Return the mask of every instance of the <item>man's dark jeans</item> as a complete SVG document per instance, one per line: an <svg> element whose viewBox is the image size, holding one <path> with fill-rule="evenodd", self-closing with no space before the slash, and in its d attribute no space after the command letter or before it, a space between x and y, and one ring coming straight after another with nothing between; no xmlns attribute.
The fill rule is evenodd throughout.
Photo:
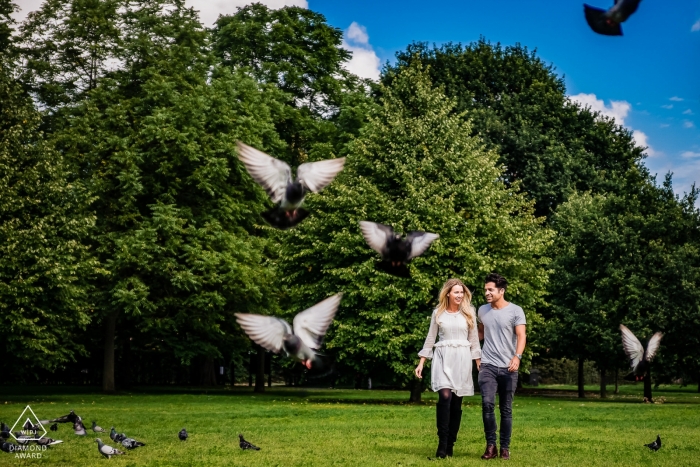
<svg viewBox="0 0 700 467"><path fill-rule="evenodd" d="M482 414L485 434L487 445L496 445L496 435L497 425L494 411L495 405L495 396L497 392L499 396L500 425L500 448L509 449L512 429L512 401L517 386L518 372L509 372L507 368L502 368L483 363L479 372L478 381L482 397Z"/></svg>

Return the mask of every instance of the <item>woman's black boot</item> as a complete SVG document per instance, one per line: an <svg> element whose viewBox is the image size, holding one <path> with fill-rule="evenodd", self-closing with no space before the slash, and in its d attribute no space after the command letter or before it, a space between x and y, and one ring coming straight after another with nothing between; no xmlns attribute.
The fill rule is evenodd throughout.
<svg viewBox="0 0 700 467"><path fill-rule="evenodd" d="M441 458L445 458L447 455L448 440L450 423L450 402L449 401L439 401L436 406L437 429L439 441L436 453L436 457Z"/></svg>
<svg viewBox="0 0 700 467"><path fill-rule="evenodd" d="M460 427L462 415L462 410L460 409L458 410L453 410L450 412L449 425L449 431L448 435L447 444L446 454L449 458L453 456L453 448L455 443L457 439L457 435Z"/></svg>

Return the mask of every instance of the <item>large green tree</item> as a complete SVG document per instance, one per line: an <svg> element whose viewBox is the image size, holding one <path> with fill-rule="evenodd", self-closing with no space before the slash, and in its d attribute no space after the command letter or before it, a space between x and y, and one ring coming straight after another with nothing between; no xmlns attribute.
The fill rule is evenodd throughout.
<svg viewBox="0 0 700 467"><path fill-rule="evenodd" d="M76 165L87 187L97 196L95 250L108 274L97 285L99 293L96 297L104 325L105 349L103 386L105 391L114 391L114 342L121 325L127 325L135 342L160 354L172 354L186 364L196 357L219 357L235 335L234 311L259 311L273 294L263 292L270 280L270 273L262 267L265 240L256 235L257 213L262 209L264 197L253 185L236 159L235 142L238 138L264 148L282 147L272 125L269 106L271 93L263 93L256 82L242 74L211 66L206 33L194 12L179 1L143 1L124 12L123 68L103 77L82 102L75 106L56 135L61 148Z"/></svg>
<svg viewBox="0 0 700 467"><path fill-rule="evenodd" d="M291 232L283 235L279 266L282 280L297 311L337 292L345 293L337 318L328 336L327 347L346 369L381 379L386 383L412 385L412 400L420 399L421 385L414 380L412 370L428 328L430 314L442 283L449 277L458 277L479 288L486 273L497 269L511 280L510 297L526 310L530 322L535 329L540 319L534 310L541 301L546 282L546 251L551 234L533 214L532 204L514 187L508 188L502 181L496 153L485 149L480 139L470 136L471 129L454 110L454 102L431 84L428 74L419 64L401 69L391 85L382 89L381 105L373 110L358 139L349 144L345 169L324 193L307 200L311 216ZM439 233L440 237L425 255L411 263L412 278L403 280L374 270L375 255L362 238L358 224L361 219L394 225L399 231L422 230Z"/></svg>
<svg viewBox="0 0 700 467"><path fill-rule="evenodd" d="M520 44L505 47L482 40L466 45L449 43L438 47L415 42L397 54L397 62L385 69L382 78L383 83L390 83L398 71L416 61L424 62L434 83L443 86L445 94L456 100L455 111L471 121L471 134L478 135L500 155L499 162L505 166L503 177L507 183L521 182L521 187L535 200L535 213L540 216L549 216L575 191L591 191L595 193L617 193L627 177L639 177L637 166L643 156L643 148L627 145L626 130L569 101L563 79L556 75L553 66L545 63L535 53Z"/></svg>

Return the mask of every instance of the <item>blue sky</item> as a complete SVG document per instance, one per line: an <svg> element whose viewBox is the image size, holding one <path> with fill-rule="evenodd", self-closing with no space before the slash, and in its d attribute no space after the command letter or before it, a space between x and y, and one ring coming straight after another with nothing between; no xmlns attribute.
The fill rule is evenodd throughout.
<svg viewBox="0 0 700 467"><path fill-rule="evenodd" d="M394 53L413 41L441 44L449 41L467 43L484 36L488 40L506 45L519 43L537 51L538 56L556 67L557 73L564 76L568 94L616 118L635 133L637 140L651 147L645 164L662 179L667 171L673 170L676 192L686 191L694 181L700 181L700 0L667 2L647 0L642 1L637 12L623 25L623 37L604 37L591 32L584 19L582 1L556 1L501 0L494 2L435 0L429 3L424 1L308 0L308 7L325 15L329 23L348 32L358 27L367 34L359 38L365 50L373 50L381 63L394 60ZM609 3L591 0L591 5L606 8L613 4ZM357 26L348 29L354 21Z"/></svg>
<svg viewBox="0 0 700 467"><path fill-rule="evenodd" d="M674 171L674 187L680 194L700 179L700 0L642 0L638 10L623 26L624 37L604 37L591 32L584 19L582 2L571 0L516 0L478 1L435 0L431 2L410 0L351 0L258 0L272 8L294 5L310 8L325 15L329 23L345 32L345 46L355 54L349 70L368 77L376 77L383 63L394 60L395 51L404 49L412 40L440 44L451 41L469 43L483 36L488 40L506 45L519 43L537 51L540 57L555 66L557 74L564 76L568 94L573 98L611 116L634 132L635 138L641 145L649 147L645 165L662 180L666 172ZM233 13L250 0L186 0L187 4L198 9L205 24L211 24L219 14ZM16 0L22 9L17 18L39 7L41 0ZM606 9L614 0L590 0L592 5Z"/></svg>

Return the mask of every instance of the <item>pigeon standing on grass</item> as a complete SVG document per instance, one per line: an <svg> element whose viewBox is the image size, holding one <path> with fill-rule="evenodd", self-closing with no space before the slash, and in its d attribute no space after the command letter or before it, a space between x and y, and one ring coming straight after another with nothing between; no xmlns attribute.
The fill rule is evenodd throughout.
<svg viewBox="0 0 700 467"><path fill-rule="evenodd" d="M4 422L0 422L0 431L5 432L10 432L10 427L6 424Z"/></svg>
<svg viewBox="0 0 700 467"><path fill-rule="evenodd" d="M634 381L639 381L643 380L645 375L649 369L649 364L653 359L659 348L661 339L664 335L659 332L655 333L648 341L646 352L640 342L632 332L625 325L620 325L620 329L622 333L622 341L624 350L630 360L630 364L632 371L624 377L625 380Z"/></svg>
<svg viewBox="0 0 700 467"><path fill-rule="evenodd" d="M293 227L307 217L309 213L301 207L305 197L309 191L317 193L331 183L339 172L343 169L345 158L340 158L302 164L297 168L297 180L292 179L292 172L289 165L241 142L238 142L239 157L254 180L264 188L276 206L272 209L262 214L263 218L273 226L282 229Z"/></svg>
<svg viewBox="0 0 700 467"><path fill-rule="evenodd" d="M3 452L11 453L15 451L17 445L14 444L9 442L0 442L0 450L5 451Z"/></svg>
<svg viewBox="0 0 700 467"><path fill-rule="evenodd" d="M121 455L125 454L125 453L117 449L103 443L101 439L97 438L96 441L98 444L98 451L105 457L109 459L114 455Z"/></svg>
<svg viewBox="0 0 700 467"><path fill-rule="evenodd" d="M119 443L125 439L127 438L125 434L124 433L120 434L116 432L115 427L111 427L110 436L111 439L115 442Z"/></svg>
<svg viewBox="0 0 700 467"><path fill-rule="evenodd" d="M182 441L186 441L188 437L188 434L185 428L183 428L178 434L179 439Z"/></svg>
<svg viewBox="0 0 700 467"><path fill-rule="evenodd" d="M239 445L241 449L246 450L260 450L260 448L245 440L242 434L239 434Z"/></svg>
<svg viewBox="0 0 700 467"><path fill-rule="evenodd" d="M145 444L136 440L132 438L126 438L121 441L122 445L126 448L130 450L134 449L138 447L145 446Z"/></svg>
<svg viewBox="0 0 700 467"><path fill-rule="evenodd" d="M241 327L254 342L268 350L277 353L283 352L301 361L308 369L320 365L321 361L314 350L319 348L323 338L336 313L342 297L342 293L338 293L297 314L293 321L293 330L285 320L271 316L235 313L237 321Z"/></svg>
<svg viewBox="0 0 700 467"><path fill-rule="evenodd" d="M55 440L51 438L45 437L43 437L37 440L36 439L36 444L40 446L50 446L62 443L64 442L61 440Z"/></svg>
<svg viewBox="0 0 700 467"><path fill-rule="evenodd" d="M641 0L615 0L615 4L606 11L602 9L594 7L584 4L584 10L586 21L594 32L604 35L615 36L622 36L622 30L620 24L628 19L637 9Z"/></svg>
<svg viewBox="0 0 700 467"><path fill-rule="evenodd" d="M92 431L95 432L106 433L106 430L96 424L96 421L93 421L92 424Z"/></svg>
<svg viewBox="0 0 700 467"><path fill-rule="evenodd" d="M661 440L660 435L657 435L657 437L655 441L651 443L643 445L646 447L655 452L659 450L661 448L662 444Z"/></svg>
<svg viewBox="0 0 700 467"><path fill-rule="evenodd" d="M424 253L440 235L432 233L419 231L412 231L407 234L405 239L394 231L393 227L377 223L366 221L360 221L360 226L363 236L370 247L381 255L381 262L377 264L377 268L389 274L401 277L410 277L410 272L407 265L410 261Z"/></svg>
<svg viewBox="0 0 700 467"><path fill-rule="evenodd" d="M76 435L82 436L86 435L86 430L84 425L81 420L79 420L75 422L73 427L75 436Z"/></svg>
<svg viewBox="0 0 700 467"><path fill-rule="evenodd" d="M57 431L58 429L58 425L59 424L55 423L54 424L50 426L50 430L53 431Z"/></svg>

